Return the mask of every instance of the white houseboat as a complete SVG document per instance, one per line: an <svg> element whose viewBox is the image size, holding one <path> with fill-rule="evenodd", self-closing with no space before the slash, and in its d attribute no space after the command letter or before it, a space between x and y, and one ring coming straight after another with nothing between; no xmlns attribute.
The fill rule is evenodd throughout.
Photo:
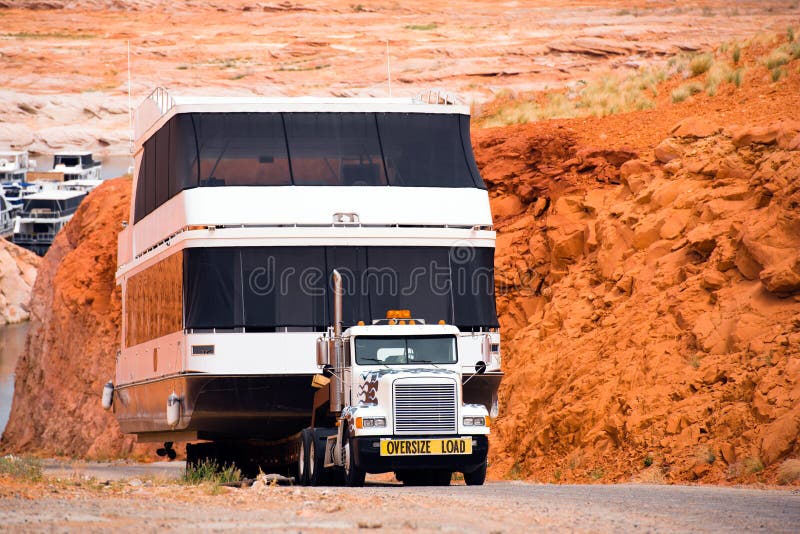
<svg viewBox="0 0 800 534"><path fill-rule="evenodd" d="M204 440L229 445L228 451L245 442L283 443L311 424L320 370L315 352L320 337L330 330L335 310L330 281L334 270L343 274L343 328L385 321L392 310L408 310L418 324L441 325L457 342L458 357L451 366L465 369L463 402L484 405L490 414L497 414L497 389L501 378L498 325L494 297L493 262L495 238L486 188L474 163L469 134L469 108L446 97L397 99L177 97L160 88L141 104L136 113L134 190L129 223L119 236L117 281L123 292L123 329L114 385L108 387L122 432L137 434L140 442L164 442L171 457L171 442Z"/></svg>
<svg viewBox="0 0 800 534"><path fill-rule="evenodd" d="M0 151L0 184L12 182L25 182L27 174L35 166L35 162L29 159L27 151Z"/></svg>
<svg viewBox="0 0 800 534"><path fill-rule="evenodd" d="M12 205L7 200L3 194L2 189L0 189L0 238L10 238L13 234L14 226L14 222L16 211Z"/></svg>
<svg viewBox="0 0 800 534"><path fill-rule="evenodd" d="M52 243L56 235L67 223L73 216L79 205L86 196L86 192L78 191L45 190L28 196L24 200L23 206L16 217L13 238L14 243L29 249L42 256Z"/></svg>

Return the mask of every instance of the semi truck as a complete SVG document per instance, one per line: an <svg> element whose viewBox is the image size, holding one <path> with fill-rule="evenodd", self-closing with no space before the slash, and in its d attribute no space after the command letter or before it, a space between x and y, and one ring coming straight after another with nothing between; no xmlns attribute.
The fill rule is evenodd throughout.
<svg viewBox="0 0 800 534"><path fill-rule="evenodd" d="M498 414L497 390L502 379L500 335L495 308L493 259L495 239L487 191L473 157L469 133L469 108L446 93L431 90L411 98L292 98L180 96L159 87L136 109L133 187L129 218L119 235L117 281L122 293L122 333L114 377L104 388L102 404L113 412L123 432L135 434L139 442L160 444L159 455L176 458L176 443L185 443L188 465L213 459L218 465L233 463L246 473L283 472L306 484L342 483L361 485L366 473L393 472L407 484L445 483L453 472L462 472L469 484L483 482L490 420Z"/></svg>

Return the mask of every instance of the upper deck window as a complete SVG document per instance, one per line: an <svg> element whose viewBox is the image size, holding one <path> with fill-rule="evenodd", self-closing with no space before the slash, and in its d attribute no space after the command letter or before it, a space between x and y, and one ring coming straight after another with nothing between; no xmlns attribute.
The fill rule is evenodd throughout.
<svg viewBox="0 0 800 534"><path fill-rule="evenodd" d="M485 188L474 161L470 143L468 117L455 114L391 113L193 113L176 115L145 142L137 179L134 223L138 221L184 189L199 187L245 186L366 186Z"/></svg>
<svg viewBox="0 0 800 534"><path fill-rule="evenodd" d="M368 113L286 113L286 130L291 160L293 181L294 185L329 185L333 186L344 185L364 186L387 185L377 127L374 114Z"/></svg>

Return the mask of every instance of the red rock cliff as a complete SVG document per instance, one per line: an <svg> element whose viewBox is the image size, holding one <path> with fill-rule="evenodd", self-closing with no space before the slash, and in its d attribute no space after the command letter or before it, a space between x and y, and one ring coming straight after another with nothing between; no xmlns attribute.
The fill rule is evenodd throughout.
<svg viewBox="0 0 800 534"><path fill-rule="evenodd" d="M24 352L17 366L14 399L9 422L2 439L2 449L7 451L97 458L129 454L135 440L121 435L113 415L103 411L100 405L100 394L104 383L113 377L120 330L120 292L115 285L116 239L122 220L127 219L131 184L128 178L109 180L89 195L65 230L60 233L43 260L33 291L31 306L31 327Z"/></svg>

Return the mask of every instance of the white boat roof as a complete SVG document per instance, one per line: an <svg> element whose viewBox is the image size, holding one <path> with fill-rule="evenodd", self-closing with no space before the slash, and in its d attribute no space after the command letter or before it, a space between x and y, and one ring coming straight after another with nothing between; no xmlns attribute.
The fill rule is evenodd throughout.
<svg viewBox="0 0 800 534"><path fill-rule="evenodd" d="M53 190L48 190L32 194L25 197L25 200L31 199L38 200L63 200L86 195L85 191L68 191L55 189Z"/></svg>
<svg viewBox="0 0 800 534"><path fill-rule="evenodd" d="M5 156L13 156L26 155L28 151L0 151L0 157Z"/></svg>
<svg viewBox="0 0 800 534"><path fill-rule="evenodd" d="M247 96L194 96L173 94L162 88L158 88L137 107L135 125L135 136L139 146L174 115L182 113L199 112L332 112L343 112L433 113L470 115L469 105L464 105L458 97L442 90L429 90L414 97L401 98L325 97L269 97Z"/></svg>
<svg viewBox="0 0 800 534"><path fill-rule="evenodd" d="M92 155L91 151L64 151L62 152L58 152L53 155L55 156L79 156Z"/></svg>

